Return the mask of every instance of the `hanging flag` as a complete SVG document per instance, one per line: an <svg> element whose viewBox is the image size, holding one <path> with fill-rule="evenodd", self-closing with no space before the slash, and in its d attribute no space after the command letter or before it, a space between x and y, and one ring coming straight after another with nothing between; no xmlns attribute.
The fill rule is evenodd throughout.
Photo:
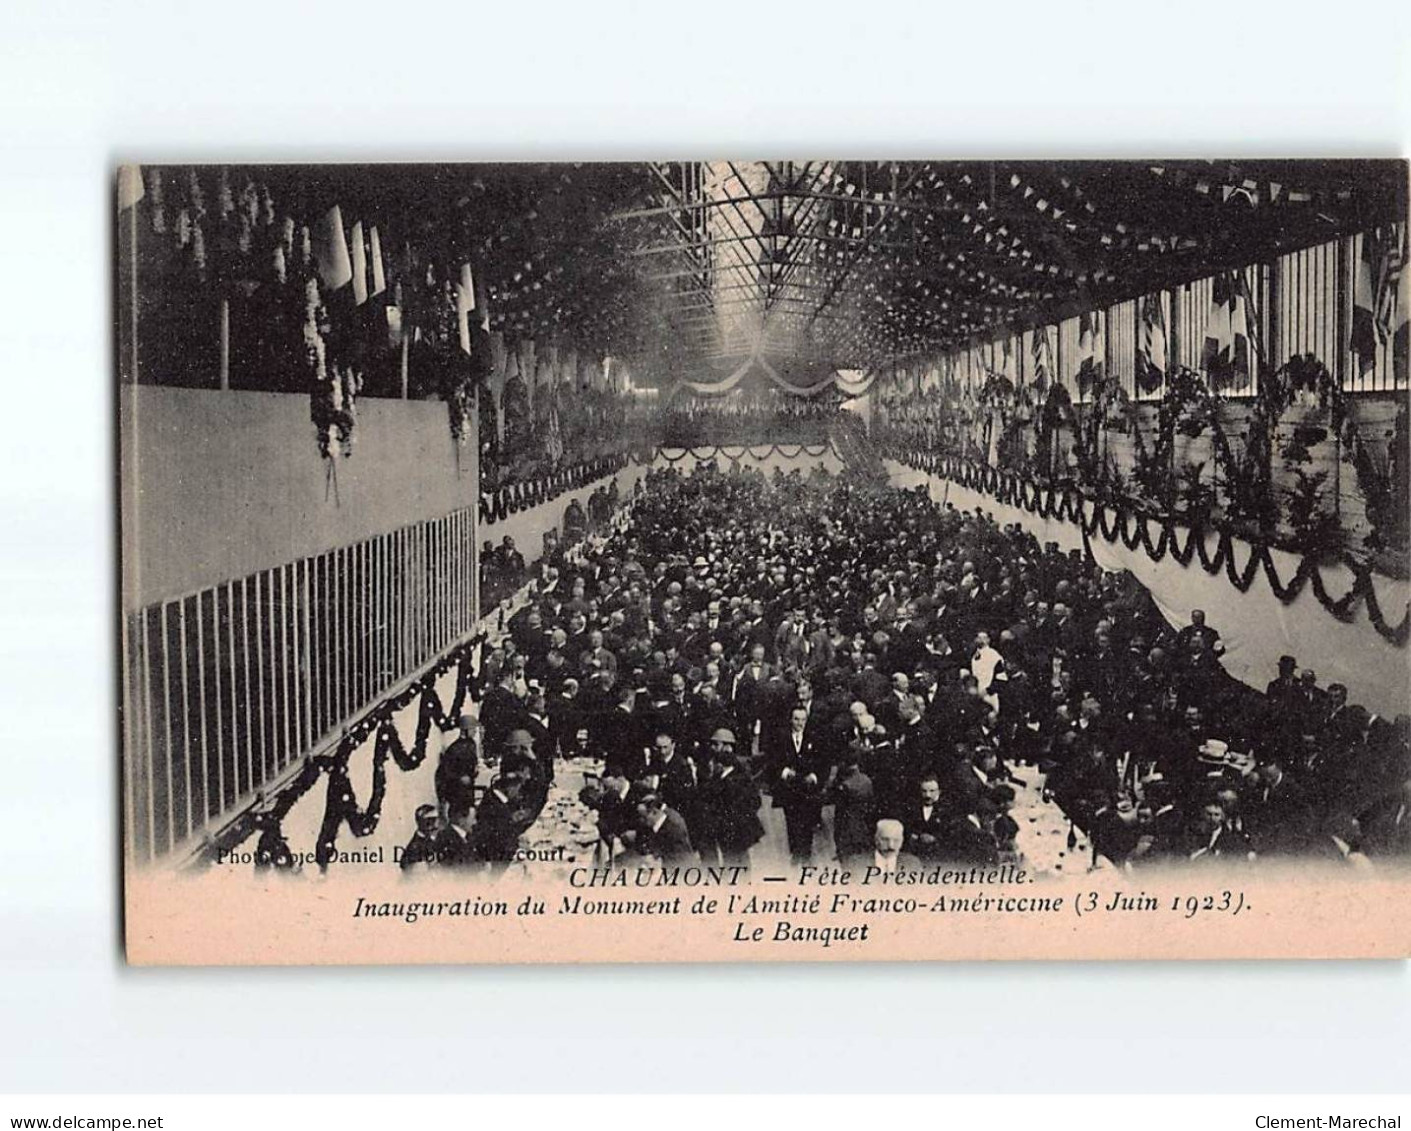
<svg viewBox="0 0 1411 1131"><path fill-rule="evenodd" d="M1162 386L1166 378L1167 364L1167 332L1165 311L1162 295L1144 295L1141 300L1142 341L1137 360L1137 379L1142 392L1153 393Z"/></svg>
<svg viewBox="0 0 1411 1131"><path fill-rule="evenodd" d="M1075 378L1080 397L1084 396L1101 379L1105 352L1099 325L1099 311L1081 313L1079 317L1078 365Z"/></svg>
<svg viewBox="0 0 1411 1131"><path fill-rule="evenodd" d="M467 354L471 353L471 340L469 314L474 307L474 294L473 279L470 264L465 262L461 268L459 280L456 285L456 308L459 342L461 350Z"/></svg>
<svg viewBox="0 0 1411 1131"><path fill-rule="evenodd" d="M1222 272L1213 278L1211 306L1207 320L1202 357L1202 364L1212 389L1239 393L1249 387L1252 371L1249 320L1244 286L1238 273Z"/></svg>
<svg viewBox="0 0 1411 1131"><path fill-rule="evenodd" d="M476 300L473 273L471 264L467 262L462 264L459 283L460 292L463 304L467 311L476 309Z"/></svg>
<svg viewBox="0 0 1411 1131"><path fill-rule="evenodd" d="M1386 291L1388 310L1387 323L1392 344L1392 363L1394 382L1399 389L1408 385L1408 362L1411 349L1411 297L1408 293L1406 269L1408 254L1408 243L1411 239L1411 226L1403 223L1393 226L1393 245L1390 256L1392 261L1387 270Z"/></svg>
<svg viewBox="0 0 1411 1131"><path fill-rule="evenodd" d="M119 166L117 173L117 201L119 212L132 207L142 199L145 193L143 177L140 166L130 164Z"/></svg>
<svg viewBox="0 0 1411 1131"><path fill-rule="evenodd" d="M358 220L352 227L349 241L351 256L351 270L354 304L360 306L368 299L367 262L362 223Z"/></svg>
<svg viewBox="0 0 1411 1131"><path fill-rule="evenodd" d="M339 205L334 205L321 219L316 226L313 235L313 250L321 282L328 291L336 291L351 282L353 276L352 265L346 240Z"/></svg>
<svg viewBox="0 0 1411 1131"><path fill-rule="evenodd" d="M1033 385L1040 394L1047 388L1051 375L1051 351L1047 327L1037 327L1032 330L1031 352L1033 367Z"/></svg>
<svg viewBox="0 0 1411 1131"><path fill-rule="evenodd" d="M370 253L371 285L370 295L375 296L381 294L386 288L384 265L378 229L376 226L371 226L369 231Z"/></svg>
<svg viewBox="0 0 1411 1131"><path fill-rule="evenodd" d="M1393 346L1393 370L1401 381L1405 371L1406 304L1401 293L1406 255L1405 245L1406 229L1400 224L1387 229L1377 229L1362 233L1354 283L1351 348L1358 361L1360 374L1366 374L1374 368L1378 351L1390 340Z"/></svg>
<svg viewBox="0 0 1411 1131"><path fill-rule="evenodd" d="M1405 287L1399 284L1396 291L1397 299L1392 318L1392 363L1394 381L1397 388L1405 388L1408 384L1408 359L1411 354L1411 312Z"/></svg>
<svg viewBox="0 0 1411 1131"><path fill-rule="evenodd" d="M1359 238L1360 248L1354 281L1351 339L1352 352L1357 359L1360 374L1365 374L1374 368L1377 349L1375 281L1380 259L1375 231L1361 233Z"/></svg>

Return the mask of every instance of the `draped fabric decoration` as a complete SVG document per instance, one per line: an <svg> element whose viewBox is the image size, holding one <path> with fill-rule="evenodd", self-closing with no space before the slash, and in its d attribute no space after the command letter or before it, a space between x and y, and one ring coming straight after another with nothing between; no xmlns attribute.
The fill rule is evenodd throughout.
<svg viewBox="0 0 1411 1131"><path fill-rule="evenodd" d="M722 396L733 391L750 375L757 372L762 373L775 387L793 396L812 397L834 389L845 398L859 397L869 391L876 378L876 371L864 371L858 376L855 371L832 370L814 381L793 382L781 375L769 359L757 354L751 354L724 379L716 382L682 380L674 387L702 395Z"/></svg>
<svg viewBox="0 0 1411 1131"><path fill-rule="evenodd" d="M803 456L814 458L822 457L831 450L831 445L796 445L772 444L747 446L718 445L707 448L673 449L663 447L657 451L656 459L672 466L689 457L694 463L708 462L720 458L735 464L746 458L761 463L780 455L786 460L795 460Z"/></svg>
<svg viewBox="0 0 1411 1131"><path fill-rule="evenodd" d="M1081 549L1106 569L1130 569L1151 592L1168 621L1177 627L1188 623L1191 608L1203 608L1226 642L1225 667L1242 682L1261 687L1273 676L1280 654L1316 658L1320 682L1342 682L1355 691L1355 698L1389 718L1405 711L1406 648L1411 632L1411 583L1377 575L1366 565L1346 557L1332 564L1236 538L1224 533L1089 500L1072 487L1052 488L969 461L921 453L886 461L894 484L909 489L924 484L937 501L964 510L983 510L1002 522L1018 522L1042 540L1057 542L1064 550Z"/></svg>

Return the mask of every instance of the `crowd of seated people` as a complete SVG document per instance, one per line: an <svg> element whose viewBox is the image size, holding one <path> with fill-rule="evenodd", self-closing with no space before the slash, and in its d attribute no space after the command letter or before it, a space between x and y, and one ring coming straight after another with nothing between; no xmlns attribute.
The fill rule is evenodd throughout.
<svg viewBox="0 0 1411 1131"><path fill-rule="evenodd" d="M791 859L866 863L881 858L979 865L1018 859L1016 797L1056 804L1092 843L1094 860L1130 870L1163 863L1319 857L1352 869L1409 852L1408 718L1378 719L1288 656L1263 694L1232 679L1220 664L1221 636L1198 609L1175 631L1136 581L989 519L935 506L923 495L840 478L784 476L703 464L689 477L672 470L650 472L628 523L571 556L557 555L533 601L509 621L507 639L486 661L487 695L480 710L486 750L497 755L517 732L518 789L532 791L552 776L556 757L601 757L604 777L586 791L608 853L744 865L764 834L763 806L781 810Z"/></svg>
<svg viewBox="0 0 1411 1131"><path fill-rule="evenodd" d="M828 442L830 426L838 416L838 408L830 401L791 396L779 396L760 400L728 397L713 399L679 399L661 414L661 442L663 446L688 448L716 445L820 444Z"/></svg>
<svg viewBox="0 0 1411 1131"><path fill-rule="evenodd" d="M575 496L566 504L559 530L552 529L545 534L545 559L552 561L559 552L576 546L590 534L605 529L621 502L616 478L589 491L585 501ZM492 539L482 541L479 561L481 608L490 611L520 590L530 579L531 572L512 535L502 535L498 546Z"/></svg>

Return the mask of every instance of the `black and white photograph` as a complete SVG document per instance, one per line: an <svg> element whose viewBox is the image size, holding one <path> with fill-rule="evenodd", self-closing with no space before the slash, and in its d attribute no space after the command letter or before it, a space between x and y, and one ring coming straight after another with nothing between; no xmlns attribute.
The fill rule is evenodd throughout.
<svg viewBox="0 0 1411 1131"><path fill-rule="evenodd" d="M278 917L319 898L322 960L520 959L514 939L543 932L533 960L650 954L667 960L972 956L975 940L950 922L984 925L986 956L1165 954L1197 921L1213 953L1404 953L1411 828L1407 165L1399 160L715 161L497 164L125 165L115 172L122 565L122 797L130 954L139 961L230 960L241 934L194 916L207 900ZM1271 934L1284 902L1316 890L1368 909L1355 934L1343 914ZM487 919L469 952L448 941L461 919ZM1053 941L1046 923L1087 915L1084 935ZM296 946L239 952L244 961L299 961Z"/></svg>

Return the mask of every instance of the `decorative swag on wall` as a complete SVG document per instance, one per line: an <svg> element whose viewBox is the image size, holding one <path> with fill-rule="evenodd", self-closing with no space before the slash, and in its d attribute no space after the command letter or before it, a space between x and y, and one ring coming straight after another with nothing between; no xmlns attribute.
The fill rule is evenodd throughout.
<svg viewBox="0 0 1411 1131"><path fill-rule="evenodd" d="M1367 441L1351 419L1350 404L1337 381L1317 357L1302 354L1261 379L1255 396L1234 401L1212 389L1200 373L1182 367L1171 372L1152 427L1117 378L1096 373L1079 385L1080 404L1074 404L1066 387L1056 384L1035 391L994 373L978 391L950 384L892 410L892 423L880 431L897 448L929 450L988 464L1043 484L1072 483L1107 503L1151 513L1181 514L1190 525L1210 525L1218 501L1224 522L1251 539L1311 554L1340 552L1338 519L1323 507L1328 473L1311 469L1310 449L1328 438L1338 442L1338 458L1351 466L1366 506L1368 552L1408 546L1408 478L1411 474L1411 434L1404 395L1386 448ZM1182 467L1175 458L1178 437L1191 440L1209 437L1213 463L1222 483L1219 500L1204 463ZM1102 441L1107 433L1131 437L1135 459L1129 475ZM1304 419L1280 445L1280 424L1296 404L1316 410L1321 420ZM1241 436L1230 437L1224 407L1233 403L1249 406ZM1275 476L1275 458L1282 458L1289 497L1281 502ZM1065 430L1071 438L1071 463L1059 453L1059 437Z"/></svg>
<svg viewBox="0 0 1411 1131"><path fill-rule="evenodd" d="M347 729L332 752L307 758L297 776L280 790L269 805L258 804L226 828L208 850L210 855L257 835L255 854L258 867L290 868L294 860L281 826L291 810L325 775L327 779L325 809L316 842L315 861L322 870L335 858L336 843L344 827L356 838L370 836L377 828L386 791L388 759L405 773L417 769L424 761L433 725L443 731L454 729L468 699L475 702L482 651L488 637L482 632L448 652L438 663L399 694L384 701ZM364 804L358 804L347 769L353 754L375 733L372 787ZM417 725L410 750L401 741L394 715L417 701ZM449 708L444 706L435 688L439 679L455 667L456 685Z"/></svg>
<svg viewBox="0 0 1411 1131"><path fill-rule="evenodd" d="M790 460L796 459L801 455L816 458L823 456L831 449L829 443L816 446L773 444L766 446L761 445L749 446L718 445L711 447L680 448L674 456L664 447L657 450L656 457L668 464L675 464L690 457L696 462L706 462L721 457L732 463L737 463L747 457L761 464L778 455Z"/></svg>
<svg viewBox="0 0 1411 1131"><path fill-rule="evenodd" d="M570 491L576 490L624 468L630 460L641 463L643 459L637 453L623 452L586 461L529 481L516 483L490 493L482 493L479 503L479 516L482 523L491 524L500 522L509 516L558 498Z"/></svg>
<svg viewBox="0 0 1411 1131"><path fill-rule="evenodd" d="M1411 638L1411 604L1403 611L1399 621L1391 624L1379 603L1370 566L1344 555L1338 560L1355 578L1349 590L1336 598L1323 585L1320 554L1304 554L1292 578L1281 580L1267 543L1251 545L1251 554L1242 568L1236 563L1232 535L1226 530L1213 530L1200 523L1188 526L1183 545L1178 528L1187 524L1172 517L1148 513L1128 502L1091 499L1075 485L1044 485L1027 476L958 457L914 451L896 457L907 466L945 478L1043 519L1074 522L1081 529L1085 550L1095 533L1114 545L1119 541L1131 551L1141 547L1154 563L1169 555L1184 568L1195 557L1209 575L1223 574L1238 591L1246 593L1262 570L1271 590L1284 605L1294 603L1307 585L1326 611L1344 623L1353 619L1358 602L1365 602L1368 618L1381 636L1400 648ZM1217 535L1216 548L1212 554L1205 545L1210 534ZM1152 537L1151 525L1159 527L1159 536Z"/></svg>

